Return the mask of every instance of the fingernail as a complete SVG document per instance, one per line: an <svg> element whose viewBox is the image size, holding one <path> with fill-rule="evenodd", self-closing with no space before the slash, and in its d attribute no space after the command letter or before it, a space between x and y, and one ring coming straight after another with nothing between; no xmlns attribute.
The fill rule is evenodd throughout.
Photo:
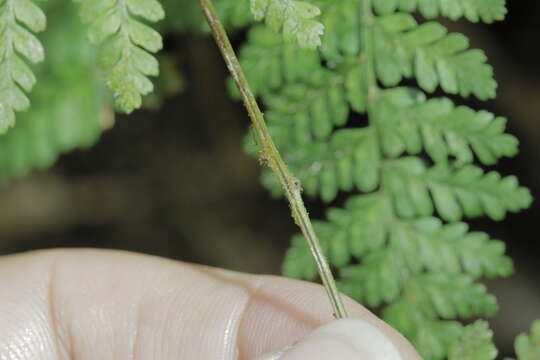
<svg viewBox="0 0 540 360"><path fill-rule="evenodd" d="M403 360L397 348L392 342L383 332L373 325L366 321L357 319L341 319L329 322L316 329L305 338L296 344L278 352L266 355L256 360L303 360L308 359L312 360L325 359L356 360L360 359L365 360Z"/></svg>

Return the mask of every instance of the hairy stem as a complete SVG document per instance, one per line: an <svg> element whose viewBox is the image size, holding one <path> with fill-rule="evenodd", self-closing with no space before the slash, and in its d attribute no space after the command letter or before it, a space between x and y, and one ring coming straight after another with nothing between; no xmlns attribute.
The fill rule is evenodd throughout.
<svg viewBox="0 0 540 360"><path fill-rule="evenodd" d="M275 145L266 126L263 115L254 97L225 31L218 17L211 0L198 0L229 71L233 77L236 85L240 92L252 124L258 144L261 148L260 157L275 172L279 179L289 203L293 219L300 228L307 241L318 268L319 273L328 295L336 318L345 318L347 315L328 263L322 251L301 196L301 185L299 180L293 175L284 162Z"/></svg>

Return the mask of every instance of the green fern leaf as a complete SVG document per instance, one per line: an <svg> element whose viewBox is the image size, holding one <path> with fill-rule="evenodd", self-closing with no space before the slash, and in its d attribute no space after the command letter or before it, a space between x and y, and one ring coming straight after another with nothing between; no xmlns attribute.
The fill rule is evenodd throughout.
<svg viewBox="0 0 540 360"><path fill-rule="evenodd" d="M242 50L241 62L249 64L248 79L264 102L266 116L273 139L293 173L300 179L305 193L332 202L340 191L360 190L364 195L349 197L344 209L330 209L326 215L327 221L316 221L314 225L324 252L339 274L339 288L364 304L383 308L382 317L408 337L426 360L441 360L451 353L453 358L489 358L491 345L483 325L465 327L452 319L491 315L498 309L495 300L477 280L483 276L508 276L513 270L512 261L504 255L505 244L479 232L469 232L467 225L458 221L465 217L488 216L496 220L530 205L530 191L519 186L514 176L503 177L495 172L485 172L472 164L476 161L492 166L500 157L517 155L518 143L514 136L504 133L506 120L487 112L456 105L447 98L427 99L424 92L433 92L439 87L447 93L486 99L495 97L496 83L483 51L470 49L468 39L460 34L448 34L446 28L434 22L419 24L409 12L417 11L429 18L440 16L490 22L503 18L506 12L504 0L360 0L312 0L323 11L320 20L326 30L318 52L304 58L297 53L294 62L284 58L284 40L268 32L259 38L251 37ZM283 268L284 275L312 280L317 279L317 270L305 241L298 235L287 253ZM275 195L283 195L275 175L265 169L261 181ZM405 79L416 79L423 92L412 88L381 89L378 85L395 86ZM357 121L353 111L367 116L368 126L341 128L347 120ZM428 155L435 165L430 167L419 157L399 157L405 154ZM248 135L245 146L256 157L260 151ZM265 12L269 2L260 1ZM447 224L433 216L438 214Z"/></svg>
<svg viewBox="0 0 540 360"><path fill-rule="evenodd" d="M321 45L321 37L324 31L324 26L319 22L312 19L321 14L319 8L305 1L289 0L251 0L251 11L255 20L259 21L264 19L269 27L273 30L277 32L281 31L285 41L296 42L302 47L313 49Z"/></svg>
<svg viewBox="0 0 540 360"><path fill-rule="evenodd" d="M270 30L263 26L255 26L248 32L248 44L241 49L240 54L240 62L248 80L251 88L255 95L267 94L289 82L297 82L306 81L310 79L312 73L321 69L320 62L320 58L316 51L299 48L293 44L287 44L283 42L282 38Z"/></svg>
<svg viewBox="0 0 540 360"><path fill-rule="evenodd" d="M329 222L315 221L314 226L326 254L334 266L345 266L352 257L359 259L368 252L381 248L387 241L387 232L386 227L388 220L381 216L388 213L384 197L376 193L353 197L347 201L346 209L331 208L328 212ZM302 236L298 235L293 238L293 243L286 256L283 265L284 274L291 277L312 280L316 274L316 267L305 241Z"/></svg>
<svg viewBox="0 0 540 360"><path fill-rule="evenodd" d="M502 156L512 157L518 153L518 141L514 136L504 133L506 121L503 117L494 117L491 113L484 111L476 112L465 106L456 107L448 98L442 98L426 100L424 94L408 87L384 90L374 112L373 120L377 122L381 144L385 154L391 157L399 156L405 151L411 154L417 154L424 149L436 163L446 162L450 155L457 159L456 165L461 165L472 162L474 158L473 153L483 164L492 165Z"/></svg>
<svg viewBox="0 0 540 360"><path fill-rule="evenodd" d="M483 285L474 283L472 277L456 272L452 273L440 272L431 270L427 273L422 273L424 264L414 261L414 251L418 251L415 242L407 243L409 239L401 237L402 233L394 229L390 234L390 243L388 248L380 248L371 252L362 258L361 264L342 268L340 272L340 287L354 298L371 306L379 306L382 302L391 303L397 301L400 296L407 298L414 297L417 309L434 318L439 317L450 319L460 316L464 318L474 315L490 316L498 309L493 296L487 294ZM328 242L327 247L331 248L332 244ZM430 241L437 241L431 237Z"/></svg>
<svg viewBox="0 0 540 360"><path fill-rule="evenodd" d="M158 0L83 0L81 8L81 16L84 22L89 24L89 39L93 44L102 45L99 60L100 65L107 73L107 85L112 90L115 103L119 110L128 113L141 106L142 96L150 93L153 89L153 85L147 76L157 76L159 72L157 60L149 53L154 53L162 48L162 40L160 34L137 19L142 18L152 22L160 20L164 17L164 12Z"/></svg>
<svg viewBox="0 0 540 360"><path fill-rule="evenodd" d="M87 148L96 142L104 127L103 121L107 104L104 87L96 80L98 75L93 62L94 53L92 48L85 40L85 29L80 25L73 5L57 2L50 2L46 5L48 10L55 13L54 19L59 19L59 21L51 23L43 38L44 45L50 50L47 62L38 69L39 82L30 96L33 105L28 111L19 115L21 121L6 134L0 137L0 182L6 182L14 177L21 176L34 169L41 169L51 166L60 154L78 148ZM59 93L63 96L53 96Z"/></svg>
<svg viewBox="0 0 540 360"><path fill-rule="evenodd" d="M445 92L466 97L472 94L482 100L495 97L496 84L491 66L486 63L487 59L483 51L467 49L469 45L468 40L463 34L448 34L445 27L435 22L430 22L418 25L411 15L399 13L379 17L374 32L375 46L374 53L376 74L385 86L395 86L401 81L402 77L416 77L421 88L428 92L432 92L440 85Z"/></svg>
<svg viewBox="0 0 540 360"><path fill-rule="evenodd" d="M474 283L470 276L462 275L449 276L445 273L441 273L431 272L414 277L407 284L404 290L404 296L409 297L413 296L418 299L417 303L418 309L432 317L439 317L445 319L452 319L457 317L466 318L473 316L491 316L496 313L498 307L494 296L486 293L485 285L478 283Z"/></svg>
<svg viewBox="0 0 540 360"><path fill-rule="evenodd" d="M359 6L359 2L355 0L323 1L318 0L316 3L321 9L322 14L320 20L323 25L325 30L321 39L322 43L320 47L321 54L327 59L335 61L341 61L344 56L355 56L360 49L361 34L358 30L359 22L358 12Z"/></svg>
<svg viewBox="0 0 540 360"><path fill-rule="evenodd" d="M303 117L306 121L302 123L296 115L294 119L275 117L273 113L269 112L268 117L270 124L276 124L279 120L289 121L294 127L279 125L270 127L271 132L277 144L285 153L285 160L300 179L307 194L313 197L320 193L323 201L328 202L332 201L340 190L349 191L355 188L365 191L372 191L378 186L380 178L380 156L372 129L344 129L334 132L328 141L319 141L309 142L309 133L305 132L309 127L309 118ZM275 175L266 169L263 173L263 183L275 196L279 196L283 193ZM255 154L259 151L248 135L247 140L250 154ZM302 137L306 138L305 143L298 142Z"/></svg>
<svg viewBox="0 0 540 360"><path fill-rule="evenodd" d="M427 169L421 160L417 158L403 158L389 163L383 174L383 181L392 197L395 208L398 214L403 217L422 216L431 215L430 208L424 204L426 190L430 190L436 210L442 218L448 221L459 221L463 216L476 217L485 214L495 220L503 219L507 211L516 212L529 206L532 200L530 193L527 189L519 186L515 177L511 176L503 178L496 172L490 172L486 174L479 168L471 165L453 169L445 164Z"/></svg>
<svg viewBox="0 0 540 360"><path fill-rule="evenodd" d="M296 138L302 143L310 142L311 138L320 139L328 138L334 126L341 126L348 120L349 110L343 86L343 78L338 73L323 69L318 69L318 71L312 72L309 80L304 83L291 83L284 86L278 94L269 94L263 98L265 102L272 110L272 116L269 116L269 122L273 124L281 123L285 126L292 123L296 126L306 126L300 129L295 129Z"/></svg>
<svg viewBox="0 0 540 360"><path fill-rule="evenodd" d="M367 97L365 93L365 73L366 75L365 67L360 64L356 64L350 68L346 75L345 85L346 89L347 98L352 109L359 113L364 113L367 108Z"/></svg>
<svg viewBox="0 0 540 360"><path fill-rule="evenodd" d="M475 280L483 276L491 277L500 276L507 276L513 273L513 263L505 254L505 246L503 242L489 238L487 234L480 232L469 232L466 224L461 222L444 225L437 218L428 217L410 221L405 221L397 224L397 231L401 232L401 238L409 242L414 254L408 261L415 262L427 271L443 272L453 274L463 271Z"/></svg>
<svg viewBox="0 0 540 360"><path fill-rule="evenodd" d="M507 12L505 2L505 0L455 0L451 1L439 0L432 1L426 0L385 0L374 2L375 10L380 14L388 14L397 9L404 12L408 12L419 11L425 18L435 18L441 15L454 20L464 17L473 22L482 21L486 23L491 23L494 21L503 20Z"/></svg>
<svg viewBox="0 0 540 360"><path fill-rule="evenodd" d="M493 332L485 321L479 320L465 328L460 340L451 345L448 356L448 360L492 360L496 358L498 352L492 341Z"/></svg>
<svg viewBox="0 0 540 360"><path fill-rule="evenodd" d="M445 358L451 345L456 341L461 338L464 328L458 321L448 321L433 319L426 317L424 313L418 310L413 297L410 301L398 301L385 308L382 313L382 318L407 337L418 350L423 359L441 359Z"/></svg>
<svg viewBox="0 0 540 360"><path fill-rule="evenodd" d="M398 261L406 268L407 273L419 273L423 271L440 272L453 275L463 272L473 279L481 277L507 276L513 272L512 261L504 255L505 247L503 242L491 239L483 232L468 232L467 224L459 223L444 225L436 218L428 217L412 220L393 219L390 215L392 211L387 196L381 192L371 194L352 197L347 201L345 209L332 208L327 213L328 222L316 222L315 227L331 264L337 267L344 267L352 258L361 259L377 250L388 251L384 247L390 245L392 256L386 260L389 264L379 266L385 271L395 268ZM295 240L285 259L284 269L298 267L310 273L316 274L315 266L310 256L308 247L301 240ZM288 276L302 278L294 272L290 273L284 270ZM379 255L377 262L384 260ZM362 288L356 284L355 289ZM301 257L306 261L298 261ZM400 272L396 270L397 277ZM388 276L380 277L393 278Z"/></svg>
<svg viewBox="0 0 540 360"><path fill-rule="evenodd" d="M15 123L15 112L23 111L28 109L30 102L25 92L30 92L36 82L36 77L24 60L25 59L33 63L41 62L44 58L44 51L41 42L32 33L42 32L46 26L46 19L42 10L30 0L0 0L0 134L6 133Z"/></svg>
<svg viewBox="0 0 540 360"><path fill-rule="evenodd" d="M530 334L523 333L518 336L515 341L514 346L515 350L518 360L535 360L540 358L540 320L537 320L532 324Z"/></svg>

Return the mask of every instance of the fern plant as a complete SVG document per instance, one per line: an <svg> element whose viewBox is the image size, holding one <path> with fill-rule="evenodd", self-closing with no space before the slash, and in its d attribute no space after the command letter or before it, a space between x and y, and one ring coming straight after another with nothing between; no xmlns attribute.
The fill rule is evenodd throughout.
<svg viewBox="0 0 540 360"><path fill-rule="evenodd" d="M310 253L318 236L324 253L338 274L340 290L378 311L381 317L408 337L425 359L493 360L497 354L487 322L480 320L466 326L458 320L492 316L497 310L496 300L479 281L483 277L509 276L514 269L502 242L469 229L464 219L487 216L496 221L531 204L530 192L518 184L516 178L481 168L518 153L518 139L505 132L506 119L461 105L458 98L473 96L483 101L495 97L496 83L483 51L470 48L466 36L448 32L444 26L430 19L442 16L455 20L462 18L489 23L505 18L505 0L240 0L216 0L217 13L209 13L207 0L200 0L213 32L221 20L228 30L248 27L246 43L240 48L240 63L247 79L237 79L242 73L223 29L218 42L235 79L255 125L257 136L266 138L258 144L246 136L246 150L280 173L280 177L265 169L261 181L276 197L286 193L297 223L301 224L309 244L300 236L294 236L283 266L284 275L315 281L319 273ZM31 0L0 0L0 133L0 170L0 179L4 181L34 169L50 166L61 152L92 145L112 120L112 107L127 114L140 107L155 86L149 78L159 75L158 59L153 55L163 47L160 33L147 25L164 19L165 13L174 14L157 25L160 31L208 31L195 1L151 0L82 0L77 5L51 0L40 8ZM316 221L312 232L300 195L300 185L306 194L332 203L341 192L352 192L342 208L329 208L325 220ZM520 335L515 343L518 360L538 359L538 322L534 323L530 335ZM45 13L63 21L50 24L41 41L34 35L46 29ZM268 132L263 117L251 93L264 102ZM322 270L324 284L331 287L327 269ZM47 60L31 70L27 62L36 63L43 61L45 48ZM15 123L15 112L19 112L18 126L8 131ZM436 91L452 97L428 96ZM429 21L418 22L417 13Z"/></svg>
<svg viewBox="0 0 540 360"><path fill-rule="evenodd" d="M481 100L493 99L497 86L482 50L469 49L467 37L449 32L441 24L431 21L420 23L410 14L417 11L428 19L440 16L489 22L502 19L506 12L503 1L478 1L442 2L434 1L352 0L328 1L321 0L312 2L321 8L324 33L319 51L309 50L311 43L300 41L306 50L289 44L269 29L258 26L250 30L248 43L241 49L241 58L254 89L264 102L271 132L286 161L299 177L308 195L331 203L341 191L360 193L349 196L344 208L329 208L326 220L315 222L315 228L330 262L338 270L340 288L355 299L380 311L382 318L406 335L426 359L494 359L497 353L491 342L490 330L481 322L466 326L456 320L493 315L497 310L496 300L478 280L482 277L507 276L513 272L512 262L504 253L504 244L481 232L471 232L462 220L486 215L494 220L502 220L508 212L515 212L530 206L530 192L519 185L515 177L484 170L474 163L493 166L499 158L514 156L518 150L517 138L504 132L506 119L458 105L448 97L429 98L427 94L437 91L463 97L474 96ZM318 275L303 236L296 236L282 268L287 276L312 280ZM276 196L283 192L272 172L263 173L263 182ZM247 150L256 156L259 148L247 138ZM359 117L354 113L365 115L368 125L355 124ZM418 87L401 85L405 79L415 79Z"/></svg>

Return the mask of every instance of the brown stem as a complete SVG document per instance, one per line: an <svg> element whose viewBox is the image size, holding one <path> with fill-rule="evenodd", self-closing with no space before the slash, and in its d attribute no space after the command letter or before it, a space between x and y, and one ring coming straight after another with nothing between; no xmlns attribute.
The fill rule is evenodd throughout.
<svg viewBox="0 0 540 360"><path fill-rule="evenodd" d="M211 0L198 0L225 62L240 92L255 132L257 141L261 148L260 155L263 160L277 175L284 190L289 203L293 219L300 228L307 241L318 268L319 273L328 295L336 318L346 318L347 314L338 291L330 268L321 248L301 196L301 183L289 170L278 151L265 124L264 117L253 95L225 31L218 17Z"/></svg>

